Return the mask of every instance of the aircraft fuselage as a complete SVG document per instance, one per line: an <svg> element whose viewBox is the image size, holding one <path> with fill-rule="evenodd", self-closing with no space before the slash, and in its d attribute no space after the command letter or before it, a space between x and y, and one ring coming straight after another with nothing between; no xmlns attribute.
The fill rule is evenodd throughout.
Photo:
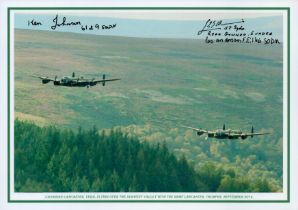
<svg viewBox="0 0 298 210"><path fill-rule="evenodd" d="M241 131L229 130L231 129L227 130L223 130L219 129L219 130L214 131L216 132L207 133L207 136L211 138L222 139L237 139L242 138L240 139L245 139L248 137L244 135L242 136L234 136L230 134L242 134L242 132Z"/></svg>
<svg viewBox="0 0 298 210"><path fill-rule="evenodd" d="M53 84L57 86L75 87L84 87L95 86L96 84L96 82L88 81L82 82L81 80L79 83L75 81L64 82L58 81L54 81Z"/></svg>
<svg viewBox="0 0 298 210"><path fill-rule="evenodd" d="M81 78L75 78L63 77L61 80L53 81L53 84L57 86L75 87L84 87L95 86L97 83L91 80L89 80Z"/></svg>

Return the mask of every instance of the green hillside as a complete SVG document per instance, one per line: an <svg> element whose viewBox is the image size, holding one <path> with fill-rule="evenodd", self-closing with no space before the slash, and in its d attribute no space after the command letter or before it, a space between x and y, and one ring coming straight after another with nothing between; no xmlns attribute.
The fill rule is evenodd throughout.
<svg viewBox="0 0 298 210"><path fill-rule="evenodd" d="M207 45L198 40L154 39L97 36L66 33L23 30L15 30L15 118L32 121L41 125L56 125L60 127L75 129L79 127L89 128L94 125L100 130L119 126L123 131L143 141L154 143L165 141L170 150L178 157L184 155L198 172L207 162L212 162L217 167L222 167L226 170L233 169L238 176L246 176L251 180L256 180L257 177L266 178L276 190L282 191L282 105L282 46L276 46L227 44ZM181 124L208 129L220 128L224 122L228 128L249 131L252 124L259 131L271 131L271 135L240 141L222 141L210 139L206 142L203 137L196 136L193 132L180 127ZM105 87L79 88L56 87L51 84L44 85L37 79L30 76L33 75L55 77L69 76L74 71L77 76L98 77L105 73L108 77L120 77L120 81L109 83Z"/></svg>
<svg viewBox="0 0 298 210"><path fill-rule="evenodd" d="M88 130L79 129L75 134L72 130L59 129L52 126L40 128L34 124L15 120L15 191L20 192L227 192L270 192L274 190L269 185L267 180L259 178L252 183L246 178L236 176L233 170L226 171L221 168L216 169L213 164L206 164L198 173L189 165L184 157L179 160L169 152L165 144L150 145L146 142L140 143L138 139L130 138L119 130L111 130L108 135L103 131L100 135L96 128Z"/></svg>

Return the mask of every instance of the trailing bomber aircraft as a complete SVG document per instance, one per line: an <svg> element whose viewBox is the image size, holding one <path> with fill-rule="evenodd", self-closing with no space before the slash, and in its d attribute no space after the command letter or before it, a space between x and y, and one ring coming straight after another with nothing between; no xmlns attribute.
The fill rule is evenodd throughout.
<svg viewBox="0 0 298 210"><path fill-rule="evenodd" d="M262 135L271 134L267 132L265 133L256 133L254 132L254 128L252 125L251 131L250 133L246 133L239 130L226 129L224 124L222 129L212 130L210 131L199 128L195 128L187 126L182 126L182 127L194 130L197 134L199 136L206 134L206 140L209 136L210 138L223 139L237 139L241 138L243 140L250 136L252 139L254 135L255 136Z"/></svg>
<svg viewBox="0 0 298 210"><path fill-rule="evenodd" d="M94 78L90 79L86 79L82 77L75 77L75 73L73 71L72 76L73 77L69 77L65 76L58 80L56 75L54 79L52 79L47 77L39 76L32 76L42 80L42 84L46 84L50 82L53 82L53 84L58 86L77 87L85 87L89 88L89 87L97 85L99 83L101 83L103 87L104 85L105 87L105 83L108 82L120 80L121 79L106 79L106 77L104 73L102 79L96 79Z"/></svg>

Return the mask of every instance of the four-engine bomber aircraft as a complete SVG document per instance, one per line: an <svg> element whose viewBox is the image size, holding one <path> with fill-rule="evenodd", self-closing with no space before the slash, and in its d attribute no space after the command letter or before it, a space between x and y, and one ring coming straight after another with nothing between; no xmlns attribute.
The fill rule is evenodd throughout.
<svg viewBox="0 0 298 210"><path fill-rule="evenodd" d="M196 131L197 135L200 136L204 134L207 134L206 139L209 137L219 139L237 139L241 138L243 140L250 136L252 139L254 135L255 136L262 135L271 134L269 133L254 133L254 128L252 127L250 133L245 133L239 130L225 129L225 124L224 124L222 129L219 129L210 131L199 128L195 128L186 126L181 126L183 127L191 129L195 131Z"/></svg>
<svg viewBox="0 0 298 210"><path fill-rule="evenodd" d="M73 77L66 77L68 76L63 77L59 80L57 80L57 76L56 75L54 79L47 78L49 77L33 76L42 80L42 84L46 84L50 82L53 82L53 84L58 86L77 87L85 87L89 88L90 86L94 86L100 83L104 86L105 86L105 83L108 82L120 80L121 79L106 79L106 77L104 73L103 76L101 80L97 80L93 78L91 79L86 79L82 77L75 77L75 73L73 71L72 76Z"/></svg>

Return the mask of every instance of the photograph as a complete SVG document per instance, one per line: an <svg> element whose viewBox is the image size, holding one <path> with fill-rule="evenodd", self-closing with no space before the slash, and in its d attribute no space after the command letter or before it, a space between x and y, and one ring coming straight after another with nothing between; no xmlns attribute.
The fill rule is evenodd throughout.
<svg viewBox="0 0 298 210"><path fill-rule="evenodd" d="M9 200L14 201L128 201L232 201L286 201L289 197L288 187L289 101L289 61L288 56L289 11L285 8L248 9L244 8L161 8L157 9L151 8L27 8L10 8L8 21L10 50L8 56L10 64L9 79L10 134L9 139Z"/></svg>

